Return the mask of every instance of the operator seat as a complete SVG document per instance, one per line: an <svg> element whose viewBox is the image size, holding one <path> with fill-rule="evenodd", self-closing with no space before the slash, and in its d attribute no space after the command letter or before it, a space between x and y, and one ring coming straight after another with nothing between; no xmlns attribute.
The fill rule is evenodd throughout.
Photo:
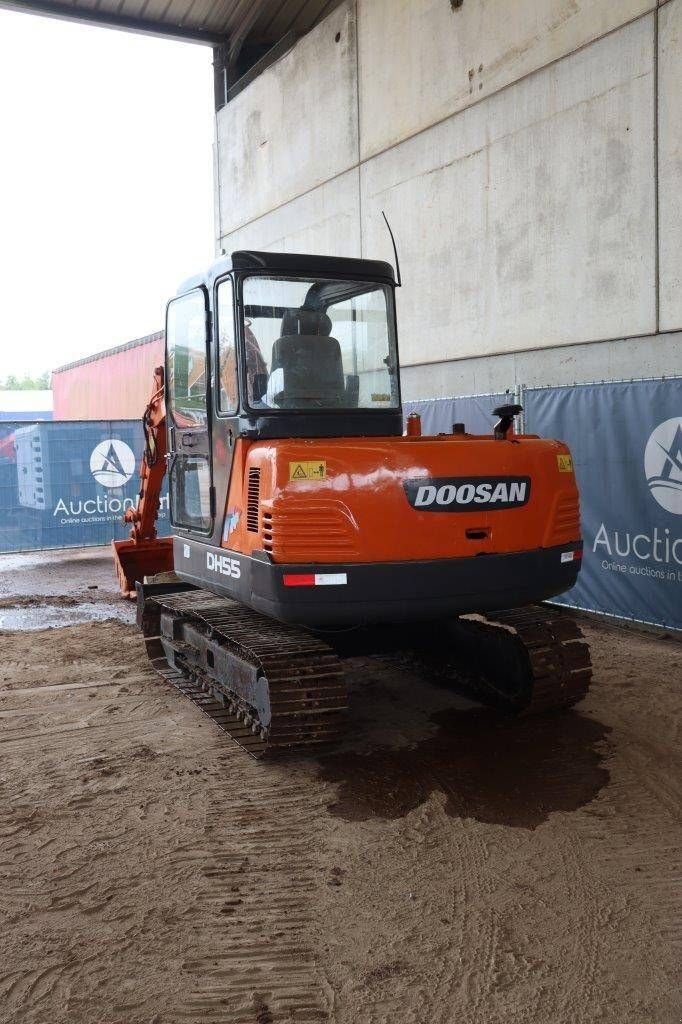
<svg viewBox="0 0 682 1024"><path fill-rule="evenodd" d="M329 408L344 406L346 390L341 349L338 340L330 336L332 324L330 318L324 312L303 308L288 311L283 317L280 338L273 343L270 373L272 381L275 371L281 371L275 379L281 382L276 393L270 397L280 408Z"/></svg>

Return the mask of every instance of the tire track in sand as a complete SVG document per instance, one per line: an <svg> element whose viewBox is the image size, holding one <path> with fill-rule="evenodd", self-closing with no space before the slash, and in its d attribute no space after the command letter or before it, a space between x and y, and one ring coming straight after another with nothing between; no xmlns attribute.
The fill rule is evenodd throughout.
<svg viewBox="0 0 682 1024"><path fill-rule="evenodd" d="M226 778L239 778L239 799L222 780L209 794L209 808L201 844L178 851L179 860L196 864L201 882L194 915L192 950L181 966L186 975L185 996L178 1013L180 1020L250 1024L310 1024L328 1019L328 1003L310 935L315 889L319 883L317 855L321 841L317 831L324 804L307 789L309 777L297 782L298 769L292 761L281 767L245 761L243 752L229 748L221 758Z"/></svg>
<svg viewBox="0 0 682 1024"><path fill-rule="evenodd" d="M0 993L15 1019L90 1022L93 1005L102 1019L132 1020L156 1005L166 1020L258 1024L312 1024L328 1018L327 996L317 969L311 925L318 882L319 824L324 805L311 791L311 768L291 762L281 767L253 763L149 668L138 636L131 643L130 628L82 626L43 634L43 657L54 649L54 665L65 648L73 658L66 692L45 689L64 677L32 662L35 636L0 637L0 647L11 648L16 667L3 697L3 708L38 713L30 728L17 728L11 714L0 721L7 772L0 774L6 813L0 821L0 876L9 882L0 898L10 923L16 926L10 957L0 969ZM23 939L39 917L50 937L65 931L64 955L43 956L55 939L33 941L33 963L21 951ZM91 680L94 662L126 686L114 702L106 685L89 691L78 683ZM135 978L143 956L150 983L121 988L106 970L114 957L120 977ZM144 707L131 692L131 678L153 697ZM184 827L176 825L174 807L181 811ZM32 785L16 769L25 765ZM38 693L24 693L27 680Z"/></svg>

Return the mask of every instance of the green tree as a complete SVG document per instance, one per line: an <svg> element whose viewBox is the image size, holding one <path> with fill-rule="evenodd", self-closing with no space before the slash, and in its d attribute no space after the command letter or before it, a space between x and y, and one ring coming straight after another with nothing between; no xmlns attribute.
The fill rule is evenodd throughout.
<svg viewBox="0 0 682 1024"><path fill-rule="evenodd" d="M0 389L7 390L17 390L21 391L32 390L45 390L51 388L50 373L47 371L36 377L25 376L20 379L15 375L11 374L6 377L4 382L0 382Z"/></svg>

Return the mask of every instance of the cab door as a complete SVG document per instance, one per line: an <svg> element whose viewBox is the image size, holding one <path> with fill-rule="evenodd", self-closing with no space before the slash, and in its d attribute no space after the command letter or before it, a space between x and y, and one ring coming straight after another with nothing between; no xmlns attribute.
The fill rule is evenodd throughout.
<svg viewBox="0 0 682 1024"><path fill-rule="evenodd" d="M207 291L203 288L197 288L171 301L167 307L166 328L166 387L168 409L169 493L171 522L175 532L186 533L208 539L212 533L215 515L215 502L212 475L210 426L211 422L209 336L210 319Z"/></svg>

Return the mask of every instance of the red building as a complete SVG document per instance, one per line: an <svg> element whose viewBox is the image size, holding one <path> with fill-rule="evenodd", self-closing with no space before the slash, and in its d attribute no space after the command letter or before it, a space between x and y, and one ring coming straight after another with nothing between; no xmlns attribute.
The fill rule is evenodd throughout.
<svg viewBox="0 0 682 1024"><path fill-rule="evenodd" d="M161 331L68 364L53 371L52 376L53 402L53 419L62 420L136 419L141 417L149 399L153 382L153 369L164 363L164 332Z"/></svg>

